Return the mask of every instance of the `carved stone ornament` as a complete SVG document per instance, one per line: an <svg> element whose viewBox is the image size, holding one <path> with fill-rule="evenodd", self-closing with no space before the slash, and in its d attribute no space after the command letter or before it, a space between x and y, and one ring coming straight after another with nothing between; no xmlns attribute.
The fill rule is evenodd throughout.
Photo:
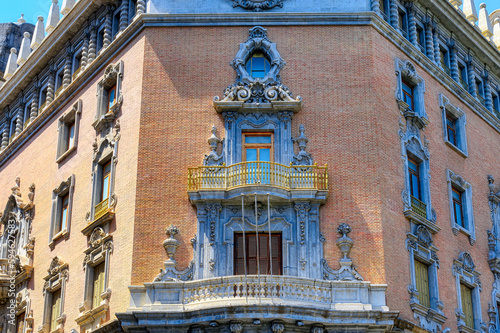
<svg viewBox="0 0 500 333"><path fill-rule="evenodd" d="M102 228L98 227L99 228L95 228L90 237L90 239L89 243L92 248L96 248L102 244L103 240L106 236L106 234Z"/></svg>
<svg viewBox="0 0 500 333"><path fill-rule="evenodd" d="M166 239L163 243L163 245L166 251L169 258L168 260L172 261L176 261L173 259L178 246L180 245L180 242L174 238L175 235L179 233L179 231L177 227L173 225L171 225L166 229L166 233L170 238Z"/></svg>
<svg viewBox="0 0 500 333"><path fill-rule="evenodd" d="M285 328L284 325L284 323L280 320L275 320L277 321L273 321L271 327L273 333L283 333Z"/></svg>
<svg viewBox="0 0 500 333"><path fill-rule="evenodd" d="M283 6L283 0L232 0L233 4L233 7L238 7L238 6L248 10L252 10L256 12L260 12L264 10L268 10L274 8L274 7L278 7L282 8Z"/></svg>
<svg viewBox="0 0 500 333"><path fill-rule="evenodd" d="M230 329L231 333L242 333L243 331L243 326L241 322L233 321L230 324Z"/></svg>
<svg viewBox="0 0 500 333"><path fill-rule="evenodd" d="M417 236L418 242L422 245L427 248L432 244L432 239L431 234L427 228L423 225L419 225L417 229Z"/></svg>
<svg viewBox="0 0 500 333"><path fill-rule="evenodd" d="M299 153L293 157L292 165L296 165L309 165L308 166L313 164L313 160L310 154L306 151L307 147L308 139L304 134L305 129L304 125L301 124L299 128L300 136L293 141L297 142L299 149Z"/></svg>
<svg viewBox="0 0 500 333"><path fill-rule="evenodd" d="M222 165L224 164L223 159L223 155L218 155L217 152L218 145L222 142L221 141L216 135L217 129L214 124L211 130L212 134L208 141L211 151L207 156L206 154L203 161L203 165L208 166L217 166Z"/></svg>
<svg viewBox="0 0 500 333"><path fill-rule="evenodd" d="M226 102L260 103L285 102L297 103L300 104L302 100L300 96L295 99L292 96L292 92L285 86L281 84L280 71L286 64L279 54L276 48L276 44L271 42L267 37L267 30L259 26L257 26L249 30L249 37L247 41L240 44L240 48L231 64L237 73L237 77L235 83L225 89L223 97L220 101L218 96L214 96L214 105ZM263 78L254 78L246 71L246 64L255 52L261 52L270 64L270 69ZM273 2L270 0L252 2L259 2L266 3ZM246 2L250 3L253 1L242 0L241 2Z"/></svg>
<svg viewBox="0 0 500 333"><path fill-rule="evenodd" d="M461 252L459 256L459 260L462 264L464 269L469 272L470 272L474 271L475 267L475 265L471 256L468 252Z"/></svg>
<svg viewBox="0 0 500 333"><path fill-rule="evenodd" d="M167 253L168 259L164 262L165 268L160 270L160 274L153 281L178 281L180 280L185 281L193 279L194 269L194 263L195 262L191 261L187 268L181 271L177 270L175 261L174 256L178 246L180 245L180 242L173 237L179 233L178 227L171 225L165 231L169 238L164 241L163 245Z"/></svg>

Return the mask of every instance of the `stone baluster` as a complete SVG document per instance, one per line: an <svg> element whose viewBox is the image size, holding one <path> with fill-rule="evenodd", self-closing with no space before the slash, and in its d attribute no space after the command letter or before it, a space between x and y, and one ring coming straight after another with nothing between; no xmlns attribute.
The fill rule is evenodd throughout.
<svg viewBox="0 0 500 333"><path fill-rule="evenodd" d="M17 60L17 64L20 66L25 62L29 55L31 51L30 44L30 36L29 32L24 32L19 53L18 59Z"/></svg>
<svg viewBox="0 0 500 333"><path fill-rule="evenodd" d="M439 39L439 31L437 27L437 25L434 21L433 25L434 29L433 28L434 52L434 60L438 67L442 68L441 61L441 57Z"/></svg>
<svg viewBox="0 0 500 333"><path fill-rule="evenodd" d="M1 149L3 150L8 146L9 140L9 129L7 124L6 127L5 125L2 132Z"/></svg>
<svg viewBox="0 0 500 333"><path fill-rule="evenodd" d="M10 51L11 52L8 59L4 75L4 79L8 80L13 75L17 68L17 51L15 48L11 48Z"/></svg>
<svg viewBox="0 0 500 333"><path fill-rule="evenodd" d="M58 0L52 0L52 4L50 8L48 17L47 21L47 25L45 28L45 30L48 34L54 30L58 23L60 18Z"/></svg>
<svg viewBox="0 0 500 333"><path fill-rule="evenodd" d="M491 89L489 76L489 72L487 68L485 68L484 71L483 82L484 90L484 94L485 106L489 111L493 111L493 102Z"/></svg>
<svg viewBox="0 0 500 333"><path fill-rule="evenodd" d="M432 30L432 23L430 19L428 17L426 24L426 29L425 33L426 41L426 53L427 57L433 61L434 61L434 42Z"/></svg>
<svg viewBox="0 0 500 333"><path fill-rule="evenodd" d="M477 92L475 79L475 75L474 66L471 59L471 57L469 54L469 59L467 63L468 76L468 80L469 92L473 97L477 97Z"/></svg>
<svg viewBox="0 0 500 333"><path fill-rule="evenodd" d="M83 71L86 67L88 62L89 50L89 34L87 29L85 29L84 38L82 48L82 50L81 67Z"/></svg>
<svg viewBox="0 0 500 333"><path fill-rule="evenodd" d="M146 11L146 5L145 0L138 0L137 3L137 13L135 17L137 17L141 14L145 13ZM378 0L374 0L374 1L378 3ZM373 0L372 2L372 9L373 7Z"/></svg>
<svg viewBox="0 0 500 333"><path fill-rule="evenodd" d="M63 75L63 84L64 90L71 82L71 72L72 58L71 54L68 49L66 56Z"/></svg>
<svg viewBox="0 0 500 333"><path fill-rule="evenodd" d="M72 9L75 4L75 0L63 0L61 8L61 13L62 15L66 15Z"/></svg>
<svg viewBox="0 0 500 333"><path fill-rule="evenodd" d="M38 15L38 19L36 24L35 27L32 41L30 46L32 50L33 50L37 49L42 42L45 36L44 29L43 17Z"/></svg>
<svg viewBox="0 0 500 333"><path fill-rule="evenodd" d="M37 117L38 113L39 97L38 87L39 86L35 85L35 92L33 95L32 101L31 104L30 117L30 121L32 121Z"/></svg>
<svg viewBox="0 0 500 333"><path fill-rule="evenodd" d="M475 25L478 19L476 7L474 3L474 0L464 0L463 5L463 13L464 13L467 20L473 25Z"/></svg>
<svg viewBox="0 0 500 333"><path fill-rule="evenodd" d="M380 16L381 16L380 13L380 4L379 0L371 0L371 11L372 11L379 15Z"/></svg>
<svg viewBox="0 0 500 333"><path fill-rule="evenodd" d="M113 8L110 6L108 6L105 20L104 29L103 44L103 48L107 48L110 44L112 41L112 18Z"/></svg>
<svg viewBox="0 0 500 333"><path fill-rule="evenodd" d="M19 108L16 115L16 122L15 135L17 136L22 132L23 128L23 113L21 108Z"/></svg>
<svg viewBox="0 0 500 333"><path fill-rule="evenodd" d="M93 23L90 27L90 35L89 46L88 63L86 64L90 64L95 58L96 56L97 38L96 27Z"/></svg>
<svg viewBox="0 0 500 333"><path fill-rule="evenodd" d="M493 32L493 41L497 47L497 48L500 52L500 17L496 17L494 21Z"/></svg>
<svg viewBox="0 0 500 333"><path fill-rule="evenodd" d="M48 106L54 99L55 87L55 79L56 71L52 68L49 74L48 81L47 89L46 102Z"/></svg>
<svg viewBox="0 0 500 333"><path fill-rule="evenodd" d="M456 51L455 42L452 38L450 41L448 45L450 54L450 69L453 80L460 83L459 68L458 63L458 59Z"/></svg>
<svg viewBox="0 0 500 333"><path fill-rule="evenodd" d="M416 22L415 17L415 12L414 3L412 2L408 2L406 6L408 15L409 40L415 47L419 48L417 34Z"/></svg>
<svg viewBox="0 0 500 333"><path fill-rule="evenodd" d="M128 0L122 0L121 5L120 13L119 30L120 32L127 28L128 22Z"/></svg>
<svg viewBox="0 0 500 333"><path fill-rule="evenodd" d="M480 7L478 26L483 36L490 40L493 34L492 32L492 28L488 13L486 8L486 4L481 2Z"/></svg>
<svg viewBox="0 0 500 333"><path fill-rule="evenodd" d="M399 17L397 0L389 0L390 2L390 23L393 28L397 30L399 30L398 23Z"/></svg>

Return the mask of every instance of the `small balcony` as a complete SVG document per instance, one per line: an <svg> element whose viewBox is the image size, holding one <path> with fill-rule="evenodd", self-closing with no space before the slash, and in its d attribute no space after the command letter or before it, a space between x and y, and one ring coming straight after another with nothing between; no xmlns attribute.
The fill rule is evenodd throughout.
<svg viewBox="0 0 500 333"><path fill-rule="evenodd" d="M107 213L108 209L108 203L109 199L107 198L106 198L95 206L95 215L94 219L97 220L99 219Z"/></svg>
<svg viewBox="0 0 500 333"><path fill-rule="evenodd" d="M411 206L413 211L420 216L427 219L426 204L413 196L411 196Z"/></svg>
<svg viewBox="0 0 500 333"><path fill-rule="evenodd" d="M303 189L328 190L328 181L327 166L310 165L308 166L288 166L281 164L270 162L244 162L226 166L202 166L195 168L189 168L188 173L188 191L209 190L230 190L236 188L248 186L271 186L287 190Z"/></svg>

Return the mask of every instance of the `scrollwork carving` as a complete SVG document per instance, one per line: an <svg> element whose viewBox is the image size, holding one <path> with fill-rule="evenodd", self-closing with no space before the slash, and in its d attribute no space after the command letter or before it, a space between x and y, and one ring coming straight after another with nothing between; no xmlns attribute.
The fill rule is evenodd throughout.
<svg viewBox="0 0 500 333"><path fill-rule="evenodd" d="M233 7L240 7L244 9L251 10L256 12L260 12L264 10L268 10L277 7L283 8L283 1L285 0L232 0L233 2Z"/></svg>

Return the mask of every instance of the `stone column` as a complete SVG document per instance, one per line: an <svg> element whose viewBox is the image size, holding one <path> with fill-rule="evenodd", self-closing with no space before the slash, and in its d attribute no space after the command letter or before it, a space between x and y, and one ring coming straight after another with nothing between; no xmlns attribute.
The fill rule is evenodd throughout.
<svg viewBox="0 0 500 333"><path fill-rule="evenodd" d="M433 29L434 49L434 58L435 62L438 66L438 67L442 68L441 62L441 58L439 40L439 32L437 28L437 24L435 22L433 25L434 29Z"/></svg>
<svg viewBox="0 0 500 333"><path fill-rule="evenodd" d="M113 8L110 6L108 6L105 21L104 27L103 46L104 49L108 47L112 41L112 16Z"/></svg>
<svg viewBox="0 0 500 333"><path fill-rule="evenodd" d="M390 0L389 7L390 5L390 23L393 28L397 30L399 30L398 24L399 16L398 9L397 0Z"/></svg>
<svg viewBox="0 0 500 333"><path fill-rule="evenodd" d="M89 46L88 63L86 64L90 64L95 58L96 56L97 38L96 27L93 23L90 27L90 35Z"/></svg>
<svg viewBox="0 0 500 333"><path fill-rule="evenodd" d="M467 62L468 78L469 92L472 96L477 98L477 92L475 78L474 66L471 59L469 57L469 60Z"/></svg>
<svg viewBox="0 0 500 333"><path fill-rule="evenodd" d="M1 149L3 150L8 146L9 140L9 127L8 125L3 128L1 142Z"/></svg>
<svg viewBox="0 0 500 333"><path fill-rule="evenodd" d="M19 108L16 115L16 123L15 136L17 136L22 132L23 128L23 112L22 108Z"/></svg>
<svg viewBox="0 0 500 333"><path fill-rule="evenodd" d="M450 55L450 68L452 79L459 83L460 83L459 69L458 64L458 60L455 45L455 41L452 39L450 39L450 43L448 44Z"/></svg>
<svg viewBox="0 0 500 333"><path fill-rule="evenodd" d="M31 121L32 121L36 118L38 114L38 110L39 96L38 85L35 86L35 91L33 95L33 98L31 103L30 120Z"/></svg>
<svg viewBox="0 0 500 333"><path fill-rule="evenodd" d="M65 65L64 64L63 80L63 84L64 90L71 82L71 70L72 60L71 53L68 51L67 50Z"/></svg>
<svg viewBox="0 0 500 333"><path fill-rule="evenodd" d="M489 111L493 111L493 102L489 76L489 71L485 67L483 81L484 90L484 94L485 106Z"/></svg>
<svg viewBox="0 0 500 333"><path fill-rule="evenodd" d="M128 22L128 0L122 0L121 4L120 17L119 26L119 30L120 32L127 28Z"/></svg>
<svg viewBox="0 0 500 333"><path fill-rule="evenodd" d="M419 48L418 42L416 25L415 16L414 3L412 2L408 2L406 8L407 8L408 18L409 38L410 42L416 47Z"/></svg>
<svg viewBox="0 0 500 333"><path fill-rule="evenodd" d="M87 29L85 29L84 38L82 49L81 67L83 71L87 65L89 53L89 34Z"/></svg>
<svg viewBox="0 0 500 333"><path fill-rule="evenodd" d="M48 106L54 99L55 85L55 79L56 71L52 68L49 75L48 79L47 92L46 101Z"/></svg>
<svg viewBox="0 0 500 333"><path fill-rule="evenodd" d="M137 17L141 14L145 13L146 11L146 5L145 0L138 0L137 3L137 13L135 17ZM373 9L373 0L372 2L372 11ZM378 3L378 0L374 0L374 1Z"/></svg>
<svg viewBox="0 0 500 333"><path fill-rule="evenodd" d="M427 57L433 61L434 61L434 43L432 29L433 28L430 19L427 19L426 26L425 34L426 42L426 53Z"/></svg>

